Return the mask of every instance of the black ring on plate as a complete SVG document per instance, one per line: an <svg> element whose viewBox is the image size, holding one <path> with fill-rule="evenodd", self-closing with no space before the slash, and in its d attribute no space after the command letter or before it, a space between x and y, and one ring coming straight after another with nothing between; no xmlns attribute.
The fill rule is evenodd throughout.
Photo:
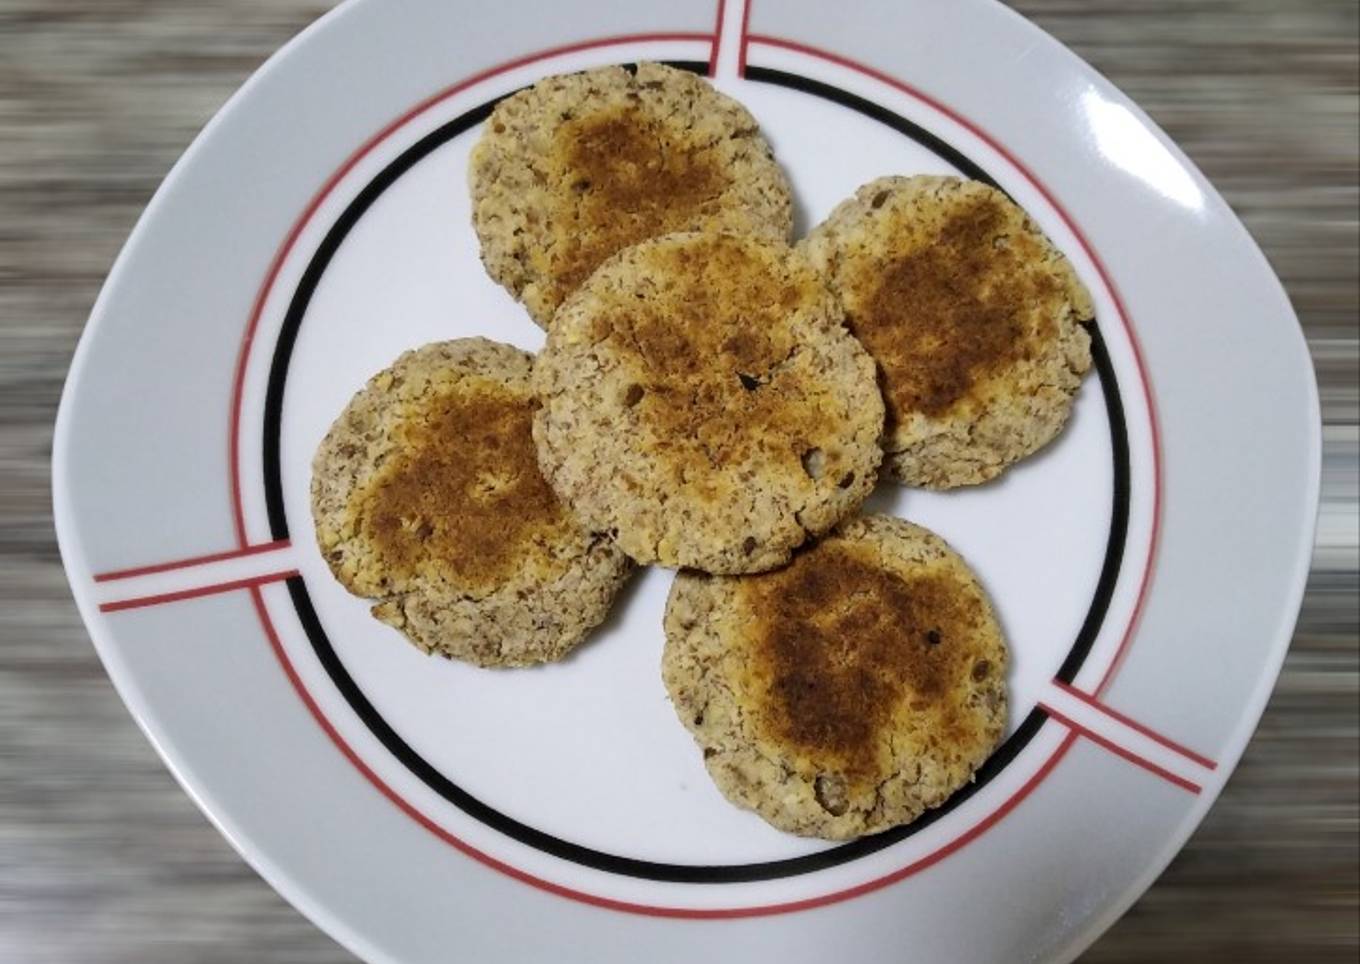
<svg viewBox="0 0 1360 964"><path fill-rule="evenodd" d="M474 819L522 843L559 858L615 874L660 881L692 883L732 883L778 879L833 867L884 849L929 826L976 793L1007 766L1038 732L1048 715L1036 707L977 772L975 781L911 824L795 858L734 865L685 865L629 858L579 845L528 826L472 796L429 764L386 723L346 669L331 644L300 576L287 579L287 588L300 621L317 656L339 692L382 745L427 786ZM447 142L485 120L500 98L468 111L421 138L375 176L343 211L312 256L289 304L271 362L264 409L263 470L268 518L273 539L289 538L280 467L281 420L288 368L299 331L316 286L347 235L383 192L412 167ZM1117 378L1097 324L1089 323L1092 354L1106 402L1114 457L1114 486L1112 519L1102 571L1087 615L1057 678L1071 683L1083 663L1103 621L1119 574L1127 533L1130 493L1130 463L1127 433ZM968 177L997 184L980 166L932 133L881 106L834 87L793 74L751 66L745 72L749 80L779 85L838 103L893 128L944 159ZM672 66L703 74L708 65L696 62L671 62Z"/></svg>

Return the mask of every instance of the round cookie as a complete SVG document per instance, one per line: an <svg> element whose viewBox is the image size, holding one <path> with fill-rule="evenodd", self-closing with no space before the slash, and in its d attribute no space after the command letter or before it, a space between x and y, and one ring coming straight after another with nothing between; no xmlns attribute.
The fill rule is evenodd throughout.
<svg viewBox="0 0 1360 964"><path fill-rule="evenodd" d="M358 392L321 442L313 462L311 501L319 548L336 577L351 593L377 600L372 615L402 631L418 648L484 666L519 666L561 659L604 617L631 564L609 540L583 530L553 493L538 470L530 429L534 403L530 387L532 356L513 347L476 337L429 345L406 353Z"/></svg>
<svg viewBox="0 0 1360 964"><path fill-rule="evenodd" d="M612 254L645 238L685 230L722 230L765 233L787 240L793 223L790 187L748 110L692 73L652 63L641 63L634 72L615 66L548 78L499 102L472 154L469 171L474 226L489 275L523 302L534 320L546 328L560 302Z"/></svg>
<svg viewBox="0 0 1360 964"><path fill-rule="evenodd" d="M910 822L966 785L1005 732L1007 648L986 596L964 561L935 534L897 518L875 516L850 519L831 535L800 553L783 569L754 576L716 577L682 571L673 584L665 614L664 682L679 717L703 749L704 763L717 786L731 802L754 811L777 829L840 841Z"/></svg>
<svg viewBox="0 0 1360 964"><path fill-rule="evenodd" d="M723 573L755 572L781 565L806 538L825 532L858 506L876 482L883 408L871 358L844 328L839 304L806 260L782 242L750 236L685 233L654 239L627 249L602 266L559 310L533 374L541 404L533 423L540 464L553 488L589 528L613 534L619 546L637 561Z"/></svg>
<svg viewBox="0 0 1360 964"><path fill-rule="evenodd" d="M1069 263L1019 207L998 190L981 183L947 176L885 177L864 185L810 234L801 247L825 275L845 306L849 326L877 361L887 406L884 469L900 482L939 490L984 482L1052 440L1064 426L1081 379L1090 366L1089 335L1079 323L1095 315L1091 299Z"/></svg>

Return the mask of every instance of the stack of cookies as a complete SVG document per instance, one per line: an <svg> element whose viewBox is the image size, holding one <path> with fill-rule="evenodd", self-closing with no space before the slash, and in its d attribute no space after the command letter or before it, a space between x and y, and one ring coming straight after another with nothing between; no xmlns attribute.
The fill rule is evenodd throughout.
<svg viewBox="0 0 1360 964"><path fill-rule="evenodd" d="M904 520L856 513L881 478L937 490L985 482L1050 441L1063 427L1089 358L1090 299L1065 259L1006 195L984 184L945 177L886 177L864 186L794 247L790 188L750 112L691 73L647 63L550 78L499 103L470 161L475 226L486 268L548 332L539 356L480 338L429 345L405 354L358 393L323 441L314 463L312 502L320 548L338 579L420 648L484 666L523 666L563 658L602 620L635 563L679 568L667 607L662 675L681 722L693 733L714 781L728 798L788 832L844 840L910 821L968 782L1005 733L1007 648L987 598L968 565L937 536Z"/></svg>

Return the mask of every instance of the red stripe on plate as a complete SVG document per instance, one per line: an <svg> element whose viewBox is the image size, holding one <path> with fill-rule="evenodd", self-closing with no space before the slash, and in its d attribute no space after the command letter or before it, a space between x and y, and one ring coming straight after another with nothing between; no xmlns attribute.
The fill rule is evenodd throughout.
<svg viewBox="0 0 1360 964"><path fill-rule="evenodd" d="M725 16L726 0L718 0L715 26L712 39L707 75L711 78L717 77L718 62L722 40L722 32Z"/></svg>
<svg viewBox="0 0 1360 964"><path fill-rule="evenodd" d="M127 599L101 604L99 610L106 613L146 607L210 595L218 594L243 588L256 588L261 585L286 579L299 575L298 570L286 570L233 581L192 588L173 592Z"/></svg>
<svg viewBox="0 0 1360 964"><path fill-rule="evenodd" d="M755 0L746 0L743 12L738 61L738 74L744 77L746 71L748 50L751 37L749 29L751 9Z"/></svg>
<svg viewBox="0 0 1360 964"><path fill-rule="evenodd" d="M1194 794L1200 794L1202 787L1165 769L1137 754L1117 744L1108 738L1085 727L1044 703L1037 704L1055 720L1066 726L1074 733L1078 733L1118 756Z"/></svg>
<svg viewBox="0 0 1360 964"><path fill-rule="evenodd" d="M94 575L93 581L99 583L119 580L202 565L209 563L245 557L287 548L291 545L290 540L286 539L268 543L246 546L242 548L166 562L138 567L110 571Z"/></svg>
<svg viewBox="0 0 1360 964"><path fill-rule="evenodd" d="M1060 680L1053 680L1055 686L1106 715L1170 750L1212 771L1217 768L1216 762L1178 743L1099 701L1092 696Z"/></svg>

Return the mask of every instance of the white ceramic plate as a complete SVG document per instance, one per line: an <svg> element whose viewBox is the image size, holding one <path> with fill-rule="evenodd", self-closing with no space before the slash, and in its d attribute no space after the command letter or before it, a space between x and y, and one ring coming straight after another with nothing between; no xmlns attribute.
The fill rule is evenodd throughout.
<svg viewBox="0 0 1360 964"><path fill-rule="evenodd" d="M58 418L53 491L62 553L84 618L115 685L185 788L264 878L342 943L372 961L899 960L956 962L1070 959L1107 927L1157 875L1205 813L1246 744L1278 671L1304 586L1319 482L1319 416L1312 372L1294 315L1264 259L1217 193L1135 106L1058 44L997 4L593 0L572 4L354 0L319 22L268 63L216 117L166 180L113 269L77 353ZM993 180L1025 206L1073 260L1098 303L1096 366L1059 441L994 484L941 495L884 487L872 504L935 528L974 564L995 600L1014 651L1011 735L971 787L910 828L836 846L783 835L720 798L659 680L660 616L671 573L652 569L624 594L605 629L566 663L499 674L421 656L332 581L313 543L307 499L309 459L325 428L363 381L409 346L477 333L536 349L543 336L479 266L465 183L466 156L494 100L547 74L646 58L677 62L707 74L756 113L796 187L800 234L863 181L884 174L950 170Z"/></svg>

